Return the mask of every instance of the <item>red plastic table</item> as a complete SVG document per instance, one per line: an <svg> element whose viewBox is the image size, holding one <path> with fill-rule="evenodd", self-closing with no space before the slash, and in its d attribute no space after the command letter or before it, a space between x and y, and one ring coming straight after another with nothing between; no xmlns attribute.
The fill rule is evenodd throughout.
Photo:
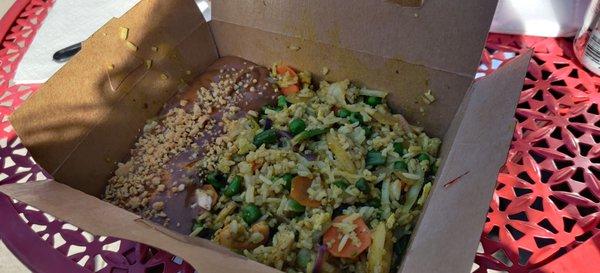
<svg viewBox="0 0 600 273"><path fill-rule="evenodd" d="M538 38L491 34L487 41L477 76L486 76L527 47L534 50L515 117L518 121L506 163L500 171L498 181L481 238L481 246L474 259L473 272L534 272L538 273L567 272L600 272L600 94L598 90L600 78L590 75L573 58L570 41L563 39ZM25 204L0 195L0 236L6 245L32 270L38 272L162 272L166 273L194 272L190 266L173 255L135 242L93 235ZM0 22L0 153L0 184L19 183L44 179L49 176L31 158L16 136L6 117L37 89L39 85L14 85L10 82L17 66L54 0L18 0Z"/></svg>

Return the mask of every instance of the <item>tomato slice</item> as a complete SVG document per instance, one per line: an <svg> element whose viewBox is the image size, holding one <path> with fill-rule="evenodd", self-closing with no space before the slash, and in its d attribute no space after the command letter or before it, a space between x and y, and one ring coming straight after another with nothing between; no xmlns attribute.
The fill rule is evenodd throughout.
<svg viewBox="0 0 600 273"><path fill-rule="evenodd" d="M292 179L291 186L290 197L302 205L307 207L316 208L321 206L320 202L316 200L310 199L307 191L310 187L313 181L307 177L297 176Z"/></svg>
<svg viewBox="0 0 600 273"><path fill-rule="evenodd" d="M372 241L371 232L361 217L357 217L353 222L356 227L354 230L361 244L357 245L350 239L348 239L343 248L339 251L339 247L343 234L336 226L331 226L326 232L323 237L323 242L327 247L330 254L336 257L347 258L353 259L363 252L371 245ZM337 216L333 221L335 223L339 223L349 216L345 215Z"/></svg>

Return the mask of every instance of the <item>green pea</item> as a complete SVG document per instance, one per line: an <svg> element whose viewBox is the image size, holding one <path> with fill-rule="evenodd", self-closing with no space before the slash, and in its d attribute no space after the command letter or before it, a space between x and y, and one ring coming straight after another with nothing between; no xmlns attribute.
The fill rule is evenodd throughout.
<svg viewBox="0 0 600 273"><path fill-rule="evenodd" d="M395 162L394 163L394 170L398 171L407 172L408 170L408 166L406 162L402 161L397 161Z"/></svg>
<svg viewBox="0 0 600 273"><path fill-rule="evenodd" d="M286 97L282 95L280 95L277 100L277 106L281 109L287 108L288 104Z"/></svg>
<svg viewBox="0 0 600 273"><path fill-rule="evenodd" d="M243 179L241 176L235 176L227 186L224 191L224 195L228 197L231 197L241 192L241 187Z"/></svg>
<svg viewBox="0 0 600 273"><path fill-rule="evenodd" d="M299 212L297 213L303 212L305 211L305 207L301 205L301 204L296 201L292 199L288 199L288 201L287 205L290 211L295 212Z"/></svg>
<svg viewBox="0 0 600 273"><path fill-rule="evenodd" d="M377 198L373 198L375 199L370 199L366 204L366 205L371 207L378 208L381 206L381 200Z"/></svg>
<svg viewBox="0 0 600 273"><path fill-rule="evenodd" d="M315 129L311 130L306 130L300 133L293 138L292 141L293 144L297 144L303 141L322 134L326 133L329 130L327 129Z"/></svg>
<svg viewBox="0 0 600 273"><path fill-rule="evenodd" d="M404 145L400 142L395 142L393 145L394 151L400 155L402 156L404 153Z"/></svg>
<svg viewBox="0 0 600 273"><path fill-rule="evenodd" d="M372 167L377 166L384 165L386 161L386 159L382 154L381 152L375 151L368 151L366 156L365 163L366 166L370 166Z"/></svg>
<svg viewBox="0 0 600 273"><path fill-rule="evenodd" d="M418 158L419 161L429 161L427 162L431 163L431 159L430 159L429 155L428 155L425 153L421 153Z"/></svg>
<svg viewBox="0 0 600 273"><path fill-rule="evenodd" d="M363 122L363 119L362 114L361 114L358 112L354 112L348 117L348 121L353 124L358 123L360 123L359 124Z"/></svg>
<svg viewBox="0 0 600 273"><path fill-rule="evenodd" d="M290 122L288 126L290 131L293 135L296 135L302 132L306 129L306 124L302 119L296 118Z"/></svg>
<svg viewBox="0 0 600 273"><path fill-rule="evenodd" d="M349 117L352 113L352 112L344 108L342 108L338 110L336 114L337 114L337 116L341 118L345 118Z"/></svg>
<svg viewBox="0 0 600 273"><path fill-rule="evenodd" d="M287 174L283 174L281 177L285 182L285 189L290 190L291 190L291 183L294 177L294 175L290 173L285 173Z"/></svg>
<svg viewBox="0 0 600 273"><path fill-rule="evenodd" d="M255 222L262 216L262 212L260 210L256 205L252 204L249 204L242 207L241 211L242 215L242 219L249 225L253 224Z"/></svg>
<svg viewBox="0 0 600 273"><path fill-rule="evenodd" d="M261 132L254 137L253 144L257 147L259 147L264 144L272 144L276 143L277 139L277 133L274 129L270 129Z"/></svg>
<svg viewBox="0 0 600 273"><path fill-rule="evenodd" d="M364 178L359 178L361 179L357 180L355 185L358 190L366 194L370 192L370 189L368 183Z"/></svg>
<svg viewBox="0 0 600 273"><path fill-rule="evenodd" d="M220 190L222 190L225 186L224 181L223 183L224 178L223 175L216 171L209 173L206 178L207 182L212 185L215 189Z"/></svg>
<svg viewBox="0 0 600 273"><path fill-rule="evenodd" d="M372 106L370 107L374 107L382 103L382 99L381 97L369 96L368 96L365 101L366 104Z"/></svg>
<svg viewBox="0 0 600 273"><path fill-rule="evenodd" d="M338 180L334 182L333 181L333 185L343 190L345 190L349 185L349 183L344 179L340 179L342 180Z"/></svg>

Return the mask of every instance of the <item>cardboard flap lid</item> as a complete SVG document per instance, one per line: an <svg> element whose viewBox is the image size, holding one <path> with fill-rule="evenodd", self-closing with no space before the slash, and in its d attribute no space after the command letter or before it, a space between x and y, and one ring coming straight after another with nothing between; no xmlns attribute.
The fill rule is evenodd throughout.
<svg viewBox="0 0 600 273"><path fill-rule="evenodd" d="M421 65L440 70L461 74L473 78L498 0L464 0L458 1L436 0L426 0L420 8L402 6L404 1L376 0L333 0L329 1L307 0L270 0L256 1L234 0L221 0L212 2L212 20L221 21L334 45L344 48Z"/></svg>
<svg viewBox="0 0 600 273"><path fill-rule="evenodd" d="M464 100L459 113L455 117L455 128L450 128L445 138L442 167L439 172L409 247L402 265L401 273L416 272L440 273L445 272L469 272L478 243L487 210L495 186L498 173L505 159L514 129L515 121L513 116L529 61L531 52L520 55L490 75L477 81L472 85L468 98Z"/></svg>
<svg viewBox="0 0 600 273"><path fill-rule="evenodd" d="M114 170L114 161L124 158L143 124L157 113L167 99L176 91L182 80L189 81L217 59L217 52L208 26L193 0L143 0L120 18L112 19L84 42L82 50L63 67L31 97L10 116L11 123L20 137L35 159L58 180L68 183L77 181L56 173L64 166L85 173L86 181L86 192L95 194L103 189L109 172ZM76 163L69 166L69 158L75 158ZM127 30L126 40L122 36L123 30ZM85 146L86 140L95 144ZM77 154L87 154L77 159ZM88 150L95 147L95 151Z"/></svg>
<svg viewBox="0 0 600 273"><path fill-rule="evenodd" d="M60 183L51 180L18 184L11 184L0 186L0 192L4 193L13 198L37 208L42 208L45 212L95 235L109 236L143 243L163 250L182 258L189 263L199 272L237 272L242 268L249 273L281 273L277 269L255 262L229 251L225 248L214 244L204 239L194 238L175 233L141 219L139 216Z"/></svg>

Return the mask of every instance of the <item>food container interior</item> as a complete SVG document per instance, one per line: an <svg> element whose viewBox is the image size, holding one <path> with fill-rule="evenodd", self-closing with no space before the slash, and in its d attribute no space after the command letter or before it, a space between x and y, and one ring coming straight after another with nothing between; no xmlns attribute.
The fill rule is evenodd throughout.
<svg viewBox="0 0 600 273"><path fill-rule="evenodd" d="M470 268L498 171L505 159L514 124L512 117L528 61L528 54L523 54L491 76L473 83L475 72L497 2L427 0L419 7L413 7L417 1L213 1L211 23L206 23L192 0L161 1L143 0L124 16L112 20L84 42L82 51L58 72L10 117L13 126L33 157L61 183L47 182L2 186L0 191L39 208L95 234L112 236L138 241L169 251L191 263L200 272L233 272L243 267L249 272L279 272L273 268L245 259L207 241L180 235L143 220L136 215L98 200L118 162L124 160L147 119L155 116L165 102L176 92L183 89L207 67L221 56L238 56L264 66L281 61L317 75L326 66L331 72L321 79L331 81L348 79L370 88L389 91L389 105L403 114L410 123L424 127L429 134L443 138L442 163L425 210L422 214L399 272L466 272ZM436 96L436 102L427 105L420 98L428 89ZM119 35L120 27L128 27L130 45L126 45ZM152 68L146 69L146 60L152 60Z"/></svg>

